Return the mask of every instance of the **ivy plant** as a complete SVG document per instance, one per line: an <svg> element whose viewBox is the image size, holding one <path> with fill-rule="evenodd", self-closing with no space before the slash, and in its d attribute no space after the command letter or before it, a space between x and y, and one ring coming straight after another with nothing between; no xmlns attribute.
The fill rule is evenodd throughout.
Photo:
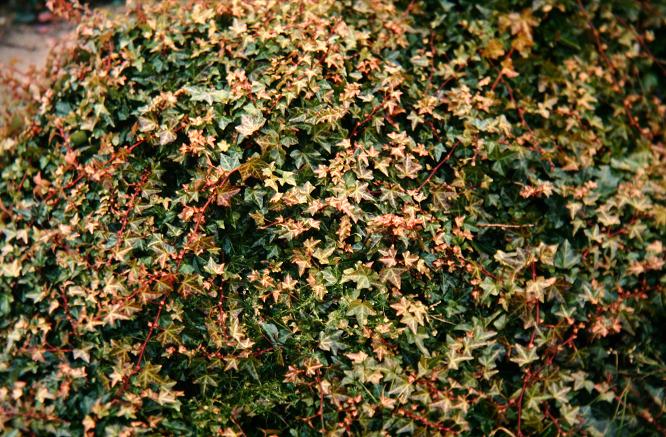
<svg viewBox="0 0 666 437"><path fill-rule="evenodd" d="M52 60L46 81L14 85L23 98L0 133L0 431L13 435L402 435L661 435L666 432L665 237L666 233L665 64L663 3L590 0L393 1L389 0L191 1L131 2L126 16L85 15L68 50Z"/></svg>

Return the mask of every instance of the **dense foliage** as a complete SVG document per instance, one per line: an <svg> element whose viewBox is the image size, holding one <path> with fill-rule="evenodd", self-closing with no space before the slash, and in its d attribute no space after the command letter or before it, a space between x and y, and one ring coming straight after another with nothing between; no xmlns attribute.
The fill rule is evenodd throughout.
<svg viewBox="0 0 666 437"><path fill-rule="evenodd" d="M77 28L77 43L53 69L48 87L30 87L33 103L5 126L0 146L0 343L0 430L30 433L129 435L136 433L255 435L267 434L452 435L656 435L666 432L666 373L664 236L666 229L666 168L663 46L656 40L664 25L664 8L647 2L554 0L473 2L364 0L228 1L137 6L124 18L89 17Z"/></svg>

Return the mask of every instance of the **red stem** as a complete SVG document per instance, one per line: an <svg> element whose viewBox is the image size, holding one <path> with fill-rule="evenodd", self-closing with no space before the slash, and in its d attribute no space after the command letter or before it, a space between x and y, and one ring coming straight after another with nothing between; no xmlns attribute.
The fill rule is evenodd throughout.
<svg viewBox="0 0 666 437"><path fill-rule="evenodd" d="M432 170L428 176L423 182L416 190L418 192L427 184L441 167L451 158L453 154L460 142L456 141L452 148L449 152Z"/></svg>

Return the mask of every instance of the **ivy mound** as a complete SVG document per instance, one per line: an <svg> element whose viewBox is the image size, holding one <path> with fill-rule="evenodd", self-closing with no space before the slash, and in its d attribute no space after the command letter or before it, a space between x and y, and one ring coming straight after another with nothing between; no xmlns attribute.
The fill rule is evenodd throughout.
<svg viewBox="0 0 666 437"><path fill-rule="evenodd" d="M0 256L0 429L9 433L75 435L396 435L658 435L666 431L666 374L664 241L666 224L664 65L662 61L664 9L644 2L507 1L462 2L323 1L174 3L137 7L122 18L89 17L78 27L76 43L55 66L47 88L32 87L33 101L5 127L0 145L2 238Z"/></svg>

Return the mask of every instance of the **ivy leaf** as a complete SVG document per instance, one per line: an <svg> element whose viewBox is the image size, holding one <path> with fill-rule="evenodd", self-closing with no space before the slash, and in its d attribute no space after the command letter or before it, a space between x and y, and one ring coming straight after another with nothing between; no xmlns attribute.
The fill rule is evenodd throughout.
<svg viewBox="0 0 666 437"><path fill-rule="evenodd" d="M335 252L336 248L335 246L329 246L331 247L323 248L318 248L314 250L313 256L318 260L320 264L324 265L329 263L329 257Z"/></svg>
<svg viewBox="0 0 666 437"><path fill-rule="evenodd" d="M337 355L339 351L347 349L348 346L340 341L341 336L343 335L343 331L338 330L330 334L326 334L323 332L320 333L319 348L325 351L330 351L333 355Z"/></svg>
<svg viewBox="0 0 666 437"><path fill-rule="evenodd" d="M564 404L559 407L562 416L567 423L572 426L578 423L578 417L580 413L580 406L573 406L569 404Z"/></svg>
<svg viewBox="0 0 666 437"><path fill-rule="evenodd" d="M139 124L139 131L144 133L151 132L157 129L158 129L158 124L153 119L146 117L141 116L138 120Z"/></svg>
<svg viewBox="0 0 666 437"><path fill-rule="evenodd" d="M523 367L537 360L538 360L537 349L535 346L529 347L525 347L519 344L514 346L514 350L516 354L510 358L510 361L517 363L521 367Z"/></svg>
<svg viewBox="0 0 666 437"><path fill-rule="evenodd" d="M173 130L169 129L163 129L158 132L159 144L160 146L164 146L171 143L177 139L177 137Z"/></svg>
<svg viewBox="0 0 666 437"><path fill-rule="evenodd" d="M400 379L392 384L391 389L388 393L390 395L395 395L399 400L406 401L414 390L414 385L409 380L405 379Z"/></svg>
<svg viewBox="0 0 666 437"><path fill-rule="evenodd" d="M273 344L277 344L279 341L279 333L278 329L274 324L270 323L262 323L261 326L264 331L268 335L270 340Z"/></svg>
<svg viewBox="0 0 666 437"><path fill-rule="evenodd" d="M185 327L174 324L172 321L157 335L157 339L162 345L171 344L181 344L181 333Z"/></svg>
<svg viewBox="0 0 666 437"><path fill-rule="evenodd" d="M369 289L376 283L376 278L377 274L367 266L360 263L357 263L356 267L345 269L342 276L340 283L343 284L351 281L356 283L356 290Z"/></svg>
<svg viewBox="0 0 666 437"><path fill-rule="evenodd" d="M202 396L205 396L211 388L217 387L218 385L217 381L212 376L207 373L205 373L198 378L193 381L201 387Z"/></svg>
<svg viewBox="0 0 666 437"><path fill-rule="evenodd" d="M349 316L355 316L360 327L364 327L366 325L368 317L376 314L372 307L370 303L356 299L350 303L346 315Z"/></svg>
<svg viewBox="0 0 666 437"><path fill-rule="evenodd" d="M230 99L230 93L226 90L222 90L208 89L201 87L191 86L187 86L183 88L190 96L191 100L196 102L201 101L205 102L211 105L214 103L228 103Z"/></svg>
<svg viewBox="0 0 666 437"><path fill-rule="evenodd" d="M0 316L4 316L10 313L11 305L12 301L13 303L13 298L10 294L6 293L2 293L1 295L0 293Z"/></svg>
<svg viewBox="0 0 666 437"><path fill-rule="evenodd" d="M559 268L564 269L569 269L577 265L580 261L580 257L573 249L568 239L564 241L559 247L556 253L554 260L554 265Z"/></svg>
<svg viewBox="0 0 666 437"><path fill-rule="evenodd" d="M380 279L385 282L387 282L393 285L400 290L401 284L401 275L407 270L403 268L393 267L383 269L380 275Z"/></svg>
<svg viewBox="0 0 666 437"><path fill-rule="evenodd" d="M181 402L176 398L185 394L181 391L174 391L170 388L176 383L174 382L161 386L156 399L156 400L159 405L166 406L170 407L176 411L180 412Z"/></svg>
<svg viewBox="0 0 666 437"><path fill-rule="evenodd" d="M261 128L264 124L266 120L261 113L256 113L246 114L248 113L241 115L241 123L235 129L244 137L249 137Z"/></svg>
<svg viewBox="0 0 666 437"><path fill-rule="evenodd" d="M18 258L15 258L11 263L7 263L2 265L2 271L1 269L2 276L9 277L20 277L22 267Z"/></svg>
<svg viewBox="0 0 666 437"><path fill-rule="evenodd" d="M142 387L147 387L151 384L155 384L159 385L165 382L163 378L161 377L160 372L162 365L158 365L150 363L144 363L142 368L137 377L137 380Z"/></svg>
<svg viewBox="0 0 666 437"><path fill-rule="evenodd" d="M220 166L223 170L228 171L232 171L236 169L236 168L240 166L240 158L239 154L230 152L229 154L221 153L220 156Z"/></svg>
<svg viewBox="0 0 666 437"><path fill-rule="evenodd" d="M226 264L222 263L219 264L214 261L212 257L210 258L209 258L207 263L204 267L204 271L212 275L220 275L224 274L225 269L225 265Z"/></svg>

